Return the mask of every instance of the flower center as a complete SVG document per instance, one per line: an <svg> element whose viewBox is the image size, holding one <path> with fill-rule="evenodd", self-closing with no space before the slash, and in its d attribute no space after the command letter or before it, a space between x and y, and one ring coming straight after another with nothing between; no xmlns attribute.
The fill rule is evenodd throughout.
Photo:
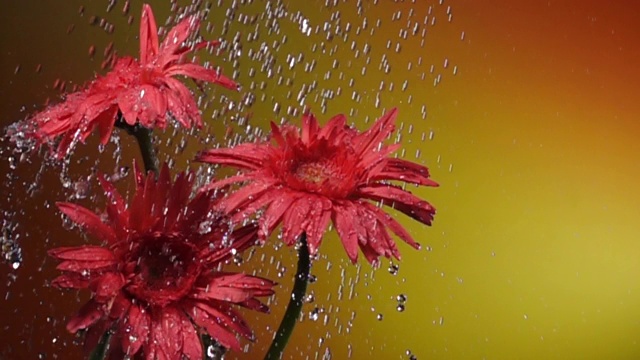
<svg viewBox="0 0 640 360"><path fill-rule="evenodd" d="M195 281L200 273L200 267L197 261L197 253L195 248L185 240L163 237L152 237L143 240L139 250L135 251L131 260L135 265L131 270L132 279L127 289L134 296L150 304L162 306L182 298L190 292Z"/></svg>
<svg viewBox="0 0 640 360"><path fill-rule="evenodd" d="M322 159L314 161L302 161L292 166L285 176L286 182L289 186L297 190L326 196L332 198L342 198L348 195L351 189L351 185L352 181L350 173L351 169L344 169L337 165L333 159Z"/></svg>
<svg viewBox="0 0 640 360"><path fill-rule="evenodd" d="M309 162L298 165L294 172L296 178L304 182L308 183L317 184L321 184L336 177L336 173L328 163L324 162Z"/></svg>

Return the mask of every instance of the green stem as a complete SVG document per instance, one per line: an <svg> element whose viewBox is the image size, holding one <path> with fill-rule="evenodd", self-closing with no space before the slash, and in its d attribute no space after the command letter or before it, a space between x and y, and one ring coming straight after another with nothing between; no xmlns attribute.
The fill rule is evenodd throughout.
<svg viewBox="0 0 640 360"><path fill-rule="evenodd" d="M137 125L134 129L132 134L136 139L139 145L141 153L143 159L144 167L146 172L153 171L157 176L158 172L158 160L152 144L151 131L150 129Z"/></svg>
<svg viewBox="0 0 640 360"><path fill-rule="evenodd" d="M118 120L116 122L116 126L127 131L131 135L135 137L139 146L145 170L145 172L153 171L157 176L158 172L158 160L152 142L151 130L138 124L130 125L123 121L122 116L119 114Z"/></svg>
<svg viewBox="0 0 640 360"><path fill-rule="evenodd" d="M98 344L94 350L93 350L89 356L89 360L102 360L106 359L109 347L109 343L112 335L112 330L108 328L102 336Z"/></svg>
<svg viewBox="0 0 640 360"><path fill-rule="evenodd" d="M290 299L283 318L275 337L265 357L265 360L276 360L281 359L282 355L295 326L300 315L307 287L310 268L311 264L309 250L307 243L306 233L303 232L299 239L300 243L298 251L298 266Z"/></svg>

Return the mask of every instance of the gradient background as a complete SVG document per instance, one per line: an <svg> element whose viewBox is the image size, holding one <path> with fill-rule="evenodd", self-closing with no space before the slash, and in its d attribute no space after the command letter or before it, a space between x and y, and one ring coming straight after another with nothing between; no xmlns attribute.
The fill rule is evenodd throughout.
<svg viewBox="0 0 640 360"><path fill-rule="evenodd" d="M320 358L329 351L335 359L408 359L408 351L420 359L637 359L640 355L640 230L639 147L640 3L629 1L482 1L460 0L400 2L363 0L360 13L355 2L269 2L258 0L230 11L232 0L213 7L204 37L234 40L220 56L204 56L245 85L239 94L213 88L203 100L208 127L201 133L185 135L160 134L161 150L175 158L175 170L184 169L209 135L221 136L227 127L243 134L247 125L267 130L268 120L296 119L302 106L309 106L323 121L335 113L345 112L359 129L391 107L400 107L399 135L406 149L405 158L428 165L441 188L411 189L437 206L438 212L433 228L399 218L424 246L419 252L401 244L403 255L397 275L387 272L388 260L376 271L367 264L351 266L333 233L327 237L312 271L319 281L309 286L316 300L306 306L285 358L290 359ZM46 284L57 274L44 252L51 247L88 242L76 231L66 231L52 203L74 195L61 185L59 165L42 167L42 158L28 158L9 170L10 151L4 141L0 167L4 180L0 216L18 227L11 233L22 245L23 264L14 272L7 263L1 265L0 359L81 358L80 348L64 329L64 323L87 296L52 289ZM104 50L111 41L120 54L136 54L140 2L131 1L132 26L128 26L122 0L108 13L105 2L71 1L46 3L26 1L5 3L0 18L0 121L5 126L42 107L47 98L56 99L55 79L81 84L99 72ZM259 339L245 354L229 354L228 359L261 358L282 315L294 273L295 253L274 241L248 256L243 267L281 282L269 315L246 314ZM132 140L123 134L119 153L112 143L103 154L95 154L95 136L75 153L67 178L76 183L97 168L109 174L138 155ZM172 14L166 1L152 4L160 25ZM112 35L88 21L93 14L115 25ZM398 294L408 297L403 313L396 310ZM307 19L312 31L308 36L301 32L301 19ZM314 84L302 105L296 94ZM315 308L320 314L315 322L305 316ZM33 195L26 192L32 182L40 184ZM87 55L91 44L97 48L93 60ZM288 57L302 60L290 69ZM253 93L256 103L242 104ZM126 191L127 180L117 185Z"/></svg>

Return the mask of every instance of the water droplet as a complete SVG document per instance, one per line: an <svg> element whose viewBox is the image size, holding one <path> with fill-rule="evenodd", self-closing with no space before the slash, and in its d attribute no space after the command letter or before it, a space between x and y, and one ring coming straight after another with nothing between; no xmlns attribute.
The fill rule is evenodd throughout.
<svg viewBox="0 0 640 360"><path fill-rule="evenodd" d="M397 275L399 270L399 265L391 263L389 266L388 270L390 274L395 275Z"/></svg>
<svg viewBox="0 0 640 360"><path fill-rule="evenodd" d="M309 318L313 321L317 321L319 317L319 312L320 312L319 308L315 307L309 314Z"/></svg>

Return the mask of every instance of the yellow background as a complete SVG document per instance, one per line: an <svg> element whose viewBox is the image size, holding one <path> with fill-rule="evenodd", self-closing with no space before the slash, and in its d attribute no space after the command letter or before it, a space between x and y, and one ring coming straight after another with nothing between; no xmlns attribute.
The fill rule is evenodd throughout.
<svg viewBox="0 0 640 360"><path fill-rule="evenodd" d="M205 137L214 134L220 142L227 127L242 135L248 125L267 130L269 120L299 120L286 111L308 107L323 121L342 111L361 130L390 107L399 107L399 135L406 149L405 158L428 165L441 188L409 189L436 205L438 213L431 228L398 216L424 248L417 252L401 243L402 258L397 275L387 272L388 260L376 271L367 264L350 265L334 233L326 237L312 272L319 279L309 287L316 300L304 306L305 319L296 329L285 359L321 358L329 350L334 359L408 359L408 350L419 359L636 359L640 354L640 227L638 202L640 85L639 7L635 2L466 0L422 1L363 1L360 13L356 1L269 2L258 0L230 11L231 0L212 7L206 38L238 39L218 56L202 55L244 84L238 95L218 88L207 92L204 132L186 136L186 147L173 155L183 136L160 132L161 150L175 159L174 172L199 165L187 163L203 145ZM53 262L45 257L46 248L85 242L78 232L64 230L60 216L50 204L73 194L59 180L60 167L40 168L41 158L28 159L9 170L7 143L3 142L1 170L6 177L0 202L5 217L17 224L24 260L16 272L2 265L0 339L0 359L31 359L39 352L50 358L80 358L80 348L64 330L64 323L86 297L49 288L47 284L56 274ZM131 1L132 26L127 25L121 1L108 13L104 2L67 1L43 5L35 1L6 3L0 16L0 88L2 124L7 125L40 108L47 98L57 99L51 84L58 78L80 85L99 72L104 48L112 41L120 54L138 55L137 35L140 3ZM281 317L295 270L295 254L274 240L245 259L242 269L253 269L281 284L272 302L272 315L245 314L259 337L247 354L230 354L228 358L254 359L262 356ZM98 159L100 171L113 172L117 163L125 167L138 152L130 137L121 135L122 159L112 159L113 144L100 154L95 154L96 137L75 153L69 174L72 182L87 176ZM166 2L152 3L159 25L171 14ZM93 14L115 25L113 35L90 23ZM302 105L296 98L301 89L314 85ZM404 312L396 311L398 294L407 296ZM25 189L35 180L42 184L32 197ZM240 104L250 92L257 98L252 106ZM316 322L307 317L316 306L320 312ZM308 35L301 32L304 18L312 28ZM89 46L96 45L95 58L88 57Z"/></svg>

